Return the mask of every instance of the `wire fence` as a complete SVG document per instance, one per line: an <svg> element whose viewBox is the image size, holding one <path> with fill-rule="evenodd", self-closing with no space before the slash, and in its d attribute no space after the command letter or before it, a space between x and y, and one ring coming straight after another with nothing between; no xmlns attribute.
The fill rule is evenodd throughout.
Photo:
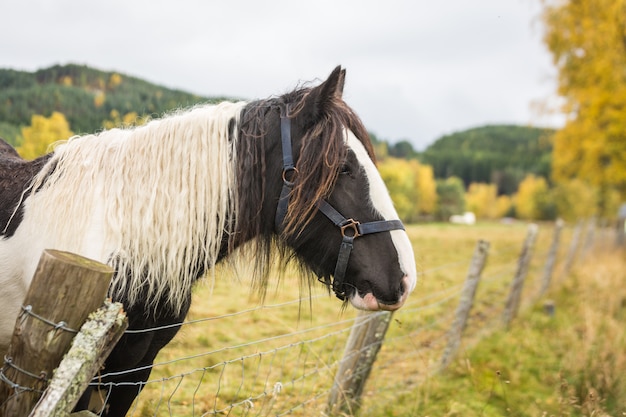
<svg viewBox="0 0 626 417"><path fill-rule="evenodd" d="M144 391L130 411L131 416L225 415L248 416L325 414L327 401L339 364L344 358L344 345L357 320L354 316L333 322L316 325L315 320L300 320L299 325L308 325L296 330L161 361L154 364L152 378L137 388ZM365 392L364 407L367 407L367 398L378 398L385 392L409 392L437 371L457 304L463 287L463 278L470 259L464 254L459 259L421 271L420 277L446 277L441 288L412 298L395 314L370 378L376 382ZM488 266L482 276L477 296L466 329L464 343L468 346L501 326L501 317L512 276L517 266L520 245L496 249L490 253ZM322 293L273 304L263 305L235 312L188 321L185 326L201 326L218 321L233 321L227 327L245 329L248 325L273 327L271 322L264 323L263 317L270 311L291 309L301 315L302 306L312 302L316 306L329 303L336 309L336 301ZM525 305L531 303L538 291L538 280L531 280L526 289ZM543 241L534 255L536 271L547 255L547 243ZM355 325L362 326L382 313L376 313ZM179 374L174 370L182 367L188 370ZM205 332L211 334L210 325Z"/></svg>
<svg viewBox="0 0 626 417"><path fill-rule="evenodd" d="M371 346L362 346L361 350L346 352L346 343L351 332L380 318L385 312L373 313L363 317L350 310L338 311L338 303L321 289L309 288L309 294L289 299L279 295L281 288L276 288L276 302L261 304L245 297L246 282L240 282L234 287L196 289L190 320L183 323L179 335L161 353L153 365L150 379L143 383L111 383L100 385L100 396L105 402L112 386L122 385L141 393L129 411L128 416L204 416L219 415L246 416L327 415L328 400L340 365L347 355L359 355ZM367 410L382 399L410 392L441 369L441 360L464 286L464 279L470 260L469 253L462 252L440 264L420 271L419 278L425 282L399 311L394 313L385 338L374 343L382 344L363 396L361 409ZM463 348L467 349L491 332L502 328L502 318L513 275L519 267L521 242L519 233L508 243L491 248L463 334ZM568 261L573 252L582 258L595 239L605 242L605 231L587 228L585 238L579 239L581 225L568 230L569 239L563 240L556 253L557 261L553 276L562 280L572 263ZM545 227L533 253L530 276L523 291L521 308L527 308L540 298L542 282L537 278L550 253L551 227ZM91 383L96 386L101 378L135 372L138 368L97 375ZM282 289L298 287L297 283L285 277ZM149 332L164 327L126 331L130 333ZM232 302L233 297L241 297L241 302ZM213 300L207 307L206 298Z"/></svg>

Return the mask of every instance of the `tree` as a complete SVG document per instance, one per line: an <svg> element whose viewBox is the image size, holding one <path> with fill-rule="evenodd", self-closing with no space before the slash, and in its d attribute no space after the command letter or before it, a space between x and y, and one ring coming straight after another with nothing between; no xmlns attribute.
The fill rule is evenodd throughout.
<svg viewBox="0 0 626 417"><path fill-rule="evenodd" d="M377 139L379 138L372 132L368 132L371 141L373 146L375 155L378 160L382 160L388 156L388 143L385 141Z"/></svg>
<svg viewBox="0 0 626 417"><path fill-rule="evenodd" d="M520 184L518 191L515 197L516 207L516 214L518 218L532 220L549 220L555 218L556 212L553 198L545 178L541 177L537 177L531 174L526 177Z"/></svg>
<svg viewBox="0 0 626 417"><path fill-rule="evenodd" d="M600 208L607 208L615 189L626 199L626 0L544 0L545 42L553 56L553 60L558 70L558 92L564 99L563 110L567 117L566 125L554 135L553 177L556 182L565 182L577 177L598 188Z"/></svg>
<svg viewBox="0 0 626 417"><path fill-rule="evenodd" d="M6 122L0 121L0 137L13 146L17 146L20 135L20 128L16 126Z"/></svg>
<svg viewBox="0 0 626 417"><path fill-rule="evenodd" d="M433 214L436 207L436 185L433 174L432 167L420 164L417 160L407 160L388 157L381 162L378 167L381 175L386 184L397 211L399 215L404 221L411 222L417 221L420 216Z"/></svg>
<svg viewBox="0 0 626 417"><path fill-rule="evenodd" d="M411 163L415 176L415 187L417 188L418 198L418 213L421 215L433 214L436 208L437 200L437 192L433 169L431 166L421 164L414 160Z"/></svg>
<svg viewBox="0 0 626 417"><path fill-rule="evenodd" d="M459 177L450 177L444 180L439 180L436 182L437 202L437 206L435 216L438 220L446 221L453 215L458 215L465 212L465 190L463 182Z"/></svg>
<svg viewBox="0 0 626 417"><path fill-rule="evenodd" d="M497 185L499 195L503 194L512 195L517 189L519 183L527 173L533 173L537 175L548 176L550 171L552 143L550 139L553 134L553 130L522 126L508 125L491 125L465 130L441 137L427 148L420 156L420 161L433 166L436 178L460 177L468 188L471 183L493 183Z"/></svg>
<svg viewBox="0 0 626 417"><path fill-rule="evenodd" d="M51 145L55 142L67 139L74 135L63 113L53 112L49 118L39 115L33 115L31 119L31 125L27 127L22 128L23 143L17 150L20 155L26 159L34 159L48 152Z"/></svg>
<svg viewBox="0 0 626 417"><path fill-rule="evenodd" d="M596 210L598 197L596 189L580 179L574 179L560 182L554 189L554 198L558 216L567 221L575 221L579 219L589 218L596 214Z"/></svg>
<svg viewBox="0 0 626 417"><path fill-rule="evenodd" d="M102 121L102 126L106 129L112 129L118 127L125 127L138 126L142 125L146 123L149 117L139 117L136 112L130 112L121 117L120 112L114 109L110 113L110 119Z"/></svg>
<svg viewBox="0 0 626 417"><path fill-rule="evenodd" d="M394 157L406 159L414 158L417 154L414 149L411 143L407 140L403 140L392 145L388 147L388 151L389 155Z"/></svg>
<svg viewBox="0 0 626 417"><path fill-rule="evenodd" d="M496 214L498 218L507 217L514 217L514 207L513 202L511 197L507 195L502 195L497 197L496 204Z"/></svg>
<svg viewBox="0 0 626 417"><path fill-rule="evenodd" d="M475 214L477 218L490 219L494 219L498 217L497 192L497 188L495 184L477 183L471 183L466 194L466 203L467 209Z"/></svg>

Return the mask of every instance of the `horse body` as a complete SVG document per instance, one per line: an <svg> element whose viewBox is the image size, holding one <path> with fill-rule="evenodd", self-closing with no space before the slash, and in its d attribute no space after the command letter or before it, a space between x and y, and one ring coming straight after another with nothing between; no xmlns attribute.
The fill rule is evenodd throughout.
<svg viewBox="0 0 626 417"><path fill-rule="evenodd" d="M129 319L129 329L142 329L183 322L190 305L192 284L238 247L252 241L258 275L258 288L262 290L271 262L270 249L277 247L282 254L293 253L307 275L315 274L330 284L338 259L337 249L345 242L336 227L315 208L318 201L324 199L338 211L363 222L384 222L398 217L375 165L367 133L358 118L340 99L345 71L337 69L318 87L300 89L280 97L248 103L225 103L215 106L199 106L132 129L118 129L72 139L56 148L54 153L26 163L6 144L0 143L0 302L4 303L0 324L0 350L6 350L14 323L42 250L49 248L71 251L113 266L116 272L109 292L113 299L124 303ZM408 237L403 230L387 230L354 240L352 254L345 264L346 279L336 286L355 307L370 310L399 308L416 284L415 262ZM142 387L130 388L116 383L147 381L156 353L175 336L178 326L161 330L124 335L107 360L102 381L108 388L106 416L123 416ZM286 180L281 161L281 115L290 118L295 178ZM286 217L278 224L274 222L283 184L293 181ZM78 408L85 408L88 399L85 395Z"/></svg>

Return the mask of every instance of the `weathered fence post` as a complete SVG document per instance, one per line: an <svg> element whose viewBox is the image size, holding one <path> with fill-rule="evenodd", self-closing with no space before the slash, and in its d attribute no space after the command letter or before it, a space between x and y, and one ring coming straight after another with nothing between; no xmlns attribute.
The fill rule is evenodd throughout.
<svg viewBox="0 0 626 417"><path fill-rule="evenodd" d="M585 258L593 246L595 237L596 229L596 219L593 217L588 220L588 221L585 239L582 250L581 258Z"/></svg>
<svg viewBox="0 0 626 417"><path fill-rule="evenodd" d="M583 224L580 220L575 227L564 266L562 273L564 278L568 274L574 262L575 257L578 250L579 242L582 228Z"/></svg>
<svg viewBox="0 0 626 417"><path fill-rule="evenodd" d="M560 219L558 219L555 224L552 242L549 250L544 268L539 295L540 297L543 296L548 289L549 288L559 247L560 237L564 222Z"/></svg>
<svg viewBox="0 0 626 417"><path fill-rule="evenodd" d="M46 250L42 255L23 304L23 308L17 319L9 350L0 373L0 416L24 416L28 415L48 384L48 379L67 351L78 329L92 312L102 305L113 273L110 267L74 254L53 250Z"/></svg>
<svg viewBox="0 0 626 417"><path fill-rule="evenodd" d="M59 417L66 416L74 407L94 375L96 374L127 327L128 323L122 304L105 301L105 305L93 312L73 340L70 349L54 372L54 376L45 392L28 417Z"/></svg>
<svg viewBox="0 0 626 417"><path fill-rule="evenodd" d="M390 323L393 314L389 312L372 312L360 311L358 316L353 326L347 342L343 357L340 362L329 397L328 405L329 415L341 415L341 413L352 415L356 414L360 406L360 397L370 372Z"/></svg>
<svg viewBox="0 0 626 417"><path fill-rule="evenodd" d="M459 348L462 335L466 325L476 292L482 271L485 265L489 249L489 242L481 240L477 244L468 271L464 286L460 297L460 301L456 311L455 319L449 332L448 343L443 353L439 369L443 370L450 364Z"/></svg>
<svg viewBox="0 0 626 417"><path fill-rule="evenodd" d="M615 245L618 247L624 246L626 239L626 217L619 217L616 223L615 236ZM624 204L620 210L620 215L622 215L622 210L624 211L623 215L626 216L626 204Z"/></svg>
<svg viewBox="0 0 626 417"><path fill-rule="evenodd" d="M538 226L535 224L530 224L528 228L527 235L525 240L519 257L517 270L512 282L510 291L507 299L503 316L503 321L505 326L508 327L517 314L519 307L524 281L528 272L529 265L532 257L532 252L538 231Z"/></svg>

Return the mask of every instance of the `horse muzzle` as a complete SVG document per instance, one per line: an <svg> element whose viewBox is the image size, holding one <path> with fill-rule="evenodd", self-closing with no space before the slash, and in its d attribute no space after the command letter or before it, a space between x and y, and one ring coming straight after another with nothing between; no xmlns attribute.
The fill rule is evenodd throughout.
<svg viewBox="0 0 626 417"><path fill-rule="evenodd" d="M394 311L403 306L410 292L410 280L408 276L403 277L403 290L397 301L391 303L387 300L384 301L377 299L375 295L371 292L369 292L363 296L359 295L357 291L348 299L355 309L373 311L378 311L382 310L387 311Z"/></svg>

